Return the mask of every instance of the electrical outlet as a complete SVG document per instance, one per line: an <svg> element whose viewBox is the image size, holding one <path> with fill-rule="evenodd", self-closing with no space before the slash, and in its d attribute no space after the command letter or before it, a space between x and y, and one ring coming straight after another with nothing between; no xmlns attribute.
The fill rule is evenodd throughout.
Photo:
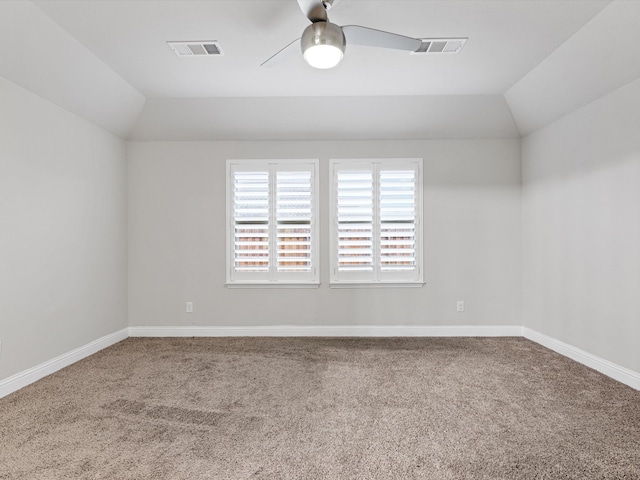
<svg viewBox="0 0 640 480"><path fill-rule="evenodd" d="M189 313L193 313L193 302L186 302L186 312Z"/></svg>
<svg viewBox="0 0 640 480"><path fill-rule="evenodd" d="M465 310L464 301L457 301L457 312L464 312Z"/></svg>

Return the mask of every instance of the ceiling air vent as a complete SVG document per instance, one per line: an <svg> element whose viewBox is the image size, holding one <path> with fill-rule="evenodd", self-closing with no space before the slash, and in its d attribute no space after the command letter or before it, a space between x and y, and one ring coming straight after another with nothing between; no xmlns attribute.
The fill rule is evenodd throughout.
<svg viewBox="0 0 640 480"><path fill-rule="evenodd" d="M182 57L207 56L219 56L223 54L219 44L217 41L200 41L190 42L182 41L180 42L167 42L177 56Z"/></svg>
<svg viewBox="0 0 640 480"><path fill-rule="evenodd" d="M453 53L457 53L462 49L468 38L425 38L421 39L422 43L418 49L411 54L434 54Z"/></svg>

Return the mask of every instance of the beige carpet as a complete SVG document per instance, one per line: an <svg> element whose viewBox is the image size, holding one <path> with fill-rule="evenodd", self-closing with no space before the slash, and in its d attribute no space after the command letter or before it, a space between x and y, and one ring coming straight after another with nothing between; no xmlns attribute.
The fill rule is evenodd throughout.
<svg viewBox="0 0 640 480"><path fill-rule="evenodd" d="M640 393L522 338L462 338L376 339L246 338L238 339L129 339L0 400L0 478L16 480L57 479L563 479L640 479Z"/></svg>

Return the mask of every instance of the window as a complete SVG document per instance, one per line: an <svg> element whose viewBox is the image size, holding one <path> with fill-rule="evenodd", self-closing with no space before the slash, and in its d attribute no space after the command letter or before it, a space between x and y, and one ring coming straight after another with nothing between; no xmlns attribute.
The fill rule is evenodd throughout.
<svg viewBox="0 0 640 480"><path fill-rule="evenodd" d="M228 264L227 284L263 285L268 284L318 284L317 267L318 258L317 249L317 160L275 160L271 161L229 160L227 164L227 210L229 219L227 235Z"/></svg>
<svg viewBox="0 0 640 480"><path fill-rule="evenodd" d="M377 160L331 160L332 193L331 198L331 285L350 284L375 284L422 285L422 159L383 159Z"/></svg>

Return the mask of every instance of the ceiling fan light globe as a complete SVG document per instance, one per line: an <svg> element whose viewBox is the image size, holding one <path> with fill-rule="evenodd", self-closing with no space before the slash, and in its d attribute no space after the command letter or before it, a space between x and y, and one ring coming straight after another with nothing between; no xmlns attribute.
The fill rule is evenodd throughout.
<svg viewBox="0 0 640 480"><path fill-rule="evenodd" d="M314 68L323 69L327 69L335 67L343 58L343 52L337 47L330 45L316 45L308 48L303 54L305 61Z"/></svg>
<svg viewBox="0 0 640 480"><path fill-rule="evenodd" d="M339 26L329 22L315 22L308 26L303 33L301 40L301 44L304 60L315 68L326 69L334 67L342 60L344 54L346 42L344 34L342 30Z"/></svg>

